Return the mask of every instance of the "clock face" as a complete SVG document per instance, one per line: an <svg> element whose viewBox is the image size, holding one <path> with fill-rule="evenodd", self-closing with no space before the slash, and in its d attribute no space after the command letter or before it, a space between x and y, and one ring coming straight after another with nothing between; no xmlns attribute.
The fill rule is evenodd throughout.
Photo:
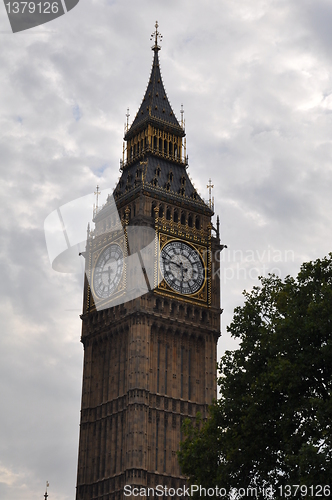
<svg viewBox="0 0 332 500"><path fill-rule="evenodd" d="M123 271L123 253L119 245L115 244L112 244L104 249L99 257L94 270L93 281L93 288L96 295L100 298L104 299L109 297L116 289L121 279Z"/></svg>
<svg viewBox="0 0 332 500"><path fill-rule="evenodd" d="M198 252L192 246L180 241L171 241L164 246L161 252L161 270L166 283L174 290L182 294L188 295L196 293L202 286L204 282L205 275L203 262Z"/></svg>

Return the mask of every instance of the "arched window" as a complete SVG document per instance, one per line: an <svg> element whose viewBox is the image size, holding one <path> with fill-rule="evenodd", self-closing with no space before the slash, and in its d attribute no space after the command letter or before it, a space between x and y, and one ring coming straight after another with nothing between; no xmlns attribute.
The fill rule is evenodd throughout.
<svg viewBox="0 0 332 500"><path fill-rule="evenodd" d="M175 222L177 223L179 219L178 216L178 211L176 208L174 211L174 222Z"/></svg>
<svg viewBox="0 0 332 500"><path fill-rule="evenodd" d="M159 218L162 218L164 213L163 207L161 204L159 207Z"/></svg>
<svg viewBox="0 0 332 500"><path fill-rule="evenodd" d="M183 211L181 214L181 224L183 224L184 226L185 222L185 215Z"/></svg>
<svg viewBox="0 0 332 500"><path fill-rule="evenodd" d="M189 227L193 227L193 220L192 215L189 215L188 218L188 225Z"/></svg>
<svg viewBox="0 0 332 500"><path fill-rule="evenodd" d="M195 226L198 231L200 228L200 219L197 215L195 221Z"/></svg>
<svg viewBox="0 0 332 500"><path fill-rule="evenodd" d="M167 208L166 213L166 220L170 220L171 218L171 212L169 208Z"/></svg>

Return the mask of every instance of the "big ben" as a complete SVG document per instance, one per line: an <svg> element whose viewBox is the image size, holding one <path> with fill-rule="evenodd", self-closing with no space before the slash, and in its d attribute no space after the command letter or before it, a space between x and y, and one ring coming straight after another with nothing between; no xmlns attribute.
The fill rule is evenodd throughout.
<svg viewBox="0 0 332 500"><path fill-rule="evenodd" d="M198 412L206 419L208 406L216 396L216 352L220 329L220 300L219 253L221 249L218 224L216 229L212 226L213 207L202 199L194 187L187 173L188 163L185 148L185 133L183 120L179 123L172 109L162 80L159 62L160 38L157 22L153 37L153 63L145 95L131 126L125 129L124 159L121 163L121 176L114 191L103 208L94 214L95 230L88 233L85 255L86 271L81 338L84 348L84 362L76 500L108 499L123 499L125 491L162 485L175 489L186 484L177 461L177 453L182 436L181 429L184 418L194 418Z"/></svg>

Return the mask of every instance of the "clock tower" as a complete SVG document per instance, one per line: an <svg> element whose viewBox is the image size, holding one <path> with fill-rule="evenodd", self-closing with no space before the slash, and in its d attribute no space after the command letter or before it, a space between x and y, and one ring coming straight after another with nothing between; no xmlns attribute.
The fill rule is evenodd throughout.
<svg viewBox="0 0 332 500"><path fill-rule="evenodd" d="M136 488L153 488L160 485L175 489L186 485L177 461L177 453L182 436L181 429L184 418L194 419L198 411L206 419L208 406L216 396L216 351L220 330L220 300L219 253L222 248L219 239L219 222L215 230L212 224L213 207L200 197L187 174L188 163L185 148L185 135L183 119L179 123L172 109L163 84L159 63L160 37L157 22L154 37L152 68L144 98L132 124L126 126L124 151L119 182L105 205L94 213L95 230L88 233L85 255L86 269L81 340L84 347L84 363L76 500L108 499L122 499Z"/></svg>

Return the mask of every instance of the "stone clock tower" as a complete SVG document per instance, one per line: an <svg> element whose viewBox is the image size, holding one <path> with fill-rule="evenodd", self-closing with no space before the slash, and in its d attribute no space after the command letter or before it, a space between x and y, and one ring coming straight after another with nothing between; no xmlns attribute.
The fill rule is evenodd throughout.
<svg viewBox="0 0 332 500"><path fill-rule="evenodd" d="M86 270L81 339L84 347L84 365L76 500L108 499L124 499L124 486L153 488L158 485L177 488L186 484L176 458L182 436L181 425L185 418L194 418L199 411L206 418L208 406L216 396L216 349L220 331L220 312L219 253L221 249L218 226L214 229L211 222L212 208L201 199L188 177L184 125L179 123L173 112L163 85L159 63L158 27L156 23L153 51L153 64L145 95L135 119L125 134L125 155L121 165L121 177L109 201L94 215L95 230L88 233L85 256Z"/></svg>

